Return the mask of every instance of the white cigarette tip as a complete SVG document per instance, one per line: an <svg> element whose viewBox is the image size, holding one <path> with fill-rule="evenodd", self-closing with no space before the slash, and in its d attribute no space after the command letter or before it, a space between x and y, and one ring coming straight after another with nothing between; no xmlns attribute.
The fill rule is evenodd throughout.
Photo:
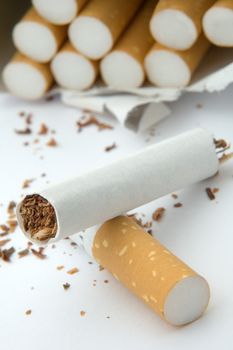
<svg viewBox="0 0 233 350"><path fill-rule="evenodd" d="M210 297L210 291L209 286L207 282L203 277L196 275L197 276L188 277L183 279L174 286L167 296L166 301L164 307L164 316L167 322L175 326L180 326L185 325L194 321L201 317L208 305Z"/></svg>
<svg viewBox="0 0 233 350"><path fill-rule="evenodd" d="M90 87L94 82L96 77L96 73L94 68L90 61L83 56L82 56L77 53L66 51L57 54L53 60L52 59L51 68L52 72L57 83L61 86L68 89L75 90L80 90L78 91L84 90Z"/></svg>
<svg viewBox="0 0 233 350"><path fill-rule="evenodd" d="M64 25L70 23L75 17L78 11L78 2L75 0L58 0L60 1L54 0L32 0L32 3L35 8L40 15L47 20L52 23L58 25Z"/></svg>
<svg viewBox="0 0 233 350"><path fill-rule="evenodd" d="M75 19L71 24L68 32L69 38L74 47L78 50L83 54L92 59L96 60L101 58L112 48L113 44L113 40L112 35L108 27L102 22L96 18L89 17L85 16L80 16Z"/></svg>
<svg viewBox="0 0 233 350"><path fill-rule="evenodd" d="M134 88L141 86L144 80L144 72L142 67L139 62L130 55L122 51L118 51L116 50L107 55L101 62L101 73L104 80L107 85L113 88L119 89Z"/></svg>
<svg viewBox="0 0 233 350"><path fill-rule="evenodd" d="M23 62L13 62L7 64L4 69L2 75L4 83L8 90L14 95L21 98L30 100L34 100L42 97L46 90L46 81L42 73L32 66Z"/></svg>
<svg viewBox="0 0 233 350"><path fill-rule="evenodd" d="M166 50L161 49L150 51L145 58L145 67L147 74L148 78L152 84L162 87L178 88L185 87L190 82L191 76L190 70L188 66L184 60L180 58L180 56L173 52Z"/></svg>
<svg viewBox="0 0 233 350"><path fill-rule="evenodd" d="M221 7L217 7L210 8L205 14L203 18L203 28L206 36L210 41L216 45L229 47L233 45L233 10L228 8Z"/></svg>
<svg viewBox="0 0 233 350"><path fill-rule="evenodd" d="M43 63L49 62L56 52L57 48L57 43L55 38L51 31L44 25L36 22L28 21L22 21L15 25L12 35L14 44L17 49L26 56L36 61Z"/></svg>
<svg viewBox="0 0 233 350"><path fill-rule="evenodd" d="M168 47L180 50L187 50L193 45L197 38L198 34L195 26L192 20L184 13L180 11L173 9L166 9L155 14L152 18L150 24L150 29L152 34L156 41Z"/></svg>

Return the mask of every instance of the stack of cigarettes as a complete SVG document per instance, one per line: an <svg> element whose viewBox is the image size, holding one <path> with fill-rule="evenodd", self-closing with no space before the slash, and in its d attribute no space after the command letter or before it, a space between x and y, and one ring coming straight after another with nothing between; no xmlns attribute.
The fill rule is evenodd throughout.
<svg viewBox="0 0 233 350"><path fill-rule="evenodd" d="M206 53L212 44L223 47L233 47L233 0L197 0L193 1L171 0L62 0L55 4L54 0L32 0L33 6L13 29L13 41L16 48L19 52L12 59L5 68L2 76L9 91L18 96L29 99L35 99L44 95L52 86L55 81L62 88L78 91L85 90L92 87L99 75L105 84L114 90L124 90L137 88L142 86L146 80L159 87L180 88L187 86L190 82L194 73L202 62Z"/></svg>
<svg viewBox="0 0 233 350"><path fill-rule="evenodd" d="M17 216L20 227L26 236L35 243L45 244L54 242L78 232L82 231L84 248L95 260L110 271L114 277L142 300L165 320L174 325L182 325L192 322L202 315L207 306L209 298L209 288L205 279L195 272L145 231L133 219L122 214L157 198L212 176L218 172L219 162L216 151L216 143L208 132L202 129L195 129L190 131L156 144L132 155L121 159L110 164L33 193L27 194L17 206Z"/></svg>

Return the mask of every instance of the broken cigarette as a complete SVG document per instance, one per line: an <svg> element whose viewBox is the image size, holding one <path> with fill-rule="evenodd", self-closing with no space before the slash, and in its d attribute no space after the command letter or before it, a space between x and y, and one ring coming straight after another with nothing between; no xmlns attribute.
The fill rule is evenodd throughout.
<svg viewBox="0 0 233 350"><path fill-rule="evenodd" d="M188 85L195 71L203 59L208 50L210 46L209 41L202 34L197 41L190 49L185 51L181 51L170 49L157 43L154 45L145 58L145 68L147 75L148 79L151 83L160 87L171 87L177 88L184 87Z"/></svg>
<svg viewBox="0 0 233 350"><path fill-rule="evenodd" d="M233 47L233 0L219 0L206 12L203 18L203 29L207 38L214 44L218 46L227 47Z"/></svg>
<svg viewBox="0 0 233 350"><path fill-rule="evenodd" d="M21 229L29 239L38 242L56 241L126 212L179 189L212 176L218 172L219 164L213 139L210 133L202 129L195 129L144 149L134 154L109 164L47 188L32 194L27 195L17 206L17 216Z"/></svg>
<svg viewBox="0 0 233 350"><path fill-rule="evenodd" d="M152 46L154 42L154 40L149 31L149 21L156 2L158 0L147 0L143 6L135 17L132 22L123 34L112 51L108 55L104 57L101 63L101 74L103 79L108 86L118 89L131 88L137 88L143 84L145 77L143 62L146 54Z"/></svg>
<svg viewBox="0 0 233 350"><path fill-rule="evenodd" d="M151 19L150 26L151 32L156 41L163 45L173 49L184 50L190 49L196 41L202 30L202 26L201 21L204 14L213 4L216 0L191 0L187 1L181 0L160 0Z"/></svg>
<svg viewBox="0 0 233 350"><path fill-rule="evenodd" d="M44 96L46 92L50 89L53 83L53 78L48 64L44 64L36 62L26 57L19 53L16 53L11 60L5 67L2 74L3 76L3 80L7 88L12 94L21 98L27 99L31 100L38 99Z"/></svg>
<svg viewBox="0 0 233 350"><path fill-rule="evenodd" d="M72 46L68 41L57 54L56 54L51 63L51 70L53 74L55 81L62 87L73 90L77 90L81 91L91 87L94 83L98 75L99 69L99 65L98 61L94 61L89 59L78 52Z"/></svg>
<svg viewBox="0 0 233 350"><path fill-rule="evenodd" d="M97 228L95 227L85 231L83 238L83 244L86 251L100 264L111 272L115 278L141 299L164 320L175 326L181 326L197 320L204 312L209 302L210 293L208 284L204 278L199 275L174 255L155 239L141 228L133 219L126 216L119 216L104 223Z"/></svg>
<svg viewBox="0 0 233 350"><path fill-rule="evenodd" d="M70 23L76 16L81 10L87 2L89 0L58 0L60 1L54 0L32 0L32 3L38 13L45 19L51 23L55 24L56 25L65 25Z"/></svg>
<svg viewBox="0 0 233 350"><path fill-rule="evenodd" d="M56 26L43 19L32 7L25 15L20 22L15 25L13 31L13 40L14 44L19 51L26 56L36 61L43 63L50 61L64 41L66 37L67 33L67 26Z"/></svg>
<svg viewBox="0 0 233 350"><path fill-rule="evenodd" d="M92 59L98 60L110 51L116 41L138 9L141 4L142 4L143 0L133 0L129 1L121 0L91 0L85 7L80 14L71 24L69 28L69 39L74 47L83 54Z"/></svg>

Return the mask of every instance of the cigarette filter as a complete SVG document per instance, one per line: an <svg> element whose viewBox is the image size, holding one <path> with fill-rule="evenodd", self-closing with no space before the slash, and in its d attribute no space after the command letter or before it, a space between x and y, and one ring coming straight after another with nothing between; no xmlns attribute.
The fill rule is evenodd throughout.
<svg viewBox="0 0 233 350"><path fill-rule="evenodd" d="M136 88L142 85L145 78L143 62L146 54L152 46L154 42L154 40L149 31L149 21L156 2L158 0L147 0L134 19L127 30L123 34L112 51L108 55L104 57L101 63L101 75L106 84L113 88L119 89L123 88Z"/></svg>
<svg viewBox="0 0 233 350"><path fill-rule="evenodd" d="M207 178L217 173L219 164L212 136L207 131L200 129L195 129L146 148L141 151L112 163L58 184L49 187L36 193L27 195L17 206L17 215L20 227L29 238L35 241L55 241L107 220L172 192L196 182Z"/></svg>
<svg viewBox="0 0 233 350"><path fill-rule="evenodd" d="M210 46L210 44L206 38L202 34L197 41L190 49L185 51L181 51L170 49L157 43L154 45L146 56L145 61L145 68L148 78L151 83L160 87L171 87L177 88L184 87L189 84L193 74L200 64L202 60L207 52Z"/></svg>
<svg viewBox="0 0 233 350"><path fill-rule="evenodd" d="M78 52L73 48L69 42L67 42L60 51L56 54L51 63L51 69L54 77L57 83L61 86L68 89L77 90L84 90L92 86L95 81L98 74L99 69L99 65L98 61L94 61L89 59Z"/></svg>
<svg viewBox="0 0 233 350"><path fill-rule="evenodd" d="M92 59L99 59L109 52L120 35L123 31L144 0L133 0L129 1L121 0L91 0L85 7L81 13L72 23L69 28L69 37L71 42L75 48L88 57Z"/></svg>
<svg viewBox="0 0 233 350"><path fill-rule="evenodd" d="M206 36L213 44L224 47L233 47L233 0L219 0L206 12L203 18L203 28Z"/></svg>
<svg viewBox="0 0 233 350"><path fill-rule="evenodd" d="M202 17L208 8L211 7L216 0L191 0L187 1L183 0L160 0L156 7L150 23L150 29L153 36L159 43L170 48L180 50L187 50L194 44L202 30L202 25L201 23Z"/></svg>
<svg viewBox="0 0 233 350"><path fill-rule="evenodd" d="M52 23L56 25L65 25L70 23L76 16L81 10L87 2L89 0L36 0L32 0L32 3L36 10L43 18Z"/></svg>
<svg viewBox="0 0 233 350"><path fill-rule="evenodd" d="M3 71L3 80L7 88L13 95L26 99L32 100L37 99L41 97L49 90L53 83L53 78L48 64L44 64L36 62L26 57L19 53L16 53L12 59L5 67Z"/></svg>
<svg viewBox="0 0 233 350"><path fill-rule="evenodd" d="M96 261L111 272L113 276L129 289L130 291L141 299L163 319L175 326L181 326L196 320L202 315L208 305L210 293L206 280L189 267L155 239L136 224L134 220L125 216L120 216L106 222L97 229L87 230L83 236L85 249L92 255Z"/></svg>
<svg viewBox="0 0 233 350"><path fill-rule="evenodd" d="M36 61L43 63L50 61L64 41L66 37L67 31L67 26L56 26L43 19L32 7L25 15L19 23L14 26L13 33L13 40L14 44L19 51L26 56Z"/></svg>

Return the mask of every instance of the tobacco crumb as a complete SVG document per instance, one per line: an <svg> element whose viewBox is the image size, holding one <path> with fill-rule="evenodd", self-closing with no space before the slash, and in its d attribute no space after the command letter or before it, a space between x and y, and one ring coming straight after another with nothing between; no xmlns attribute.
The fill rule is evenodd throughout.
<svg viewBox="0 0 233 350"><path fill-rule="evenodd" d="M10 215L14 214L14 210L16 206L16 203L14 201L10 201L8 205L7 210L8 215Z"/></svg>
<svg viewBox="0 0 233 350"><path fill-rule="evenodd" d="M112 145L105 147L104 151L107 152L113 151L112 150L117 148L117 147L116 143L113 143Z"/></svg>
<svg viewBox="0 0 233 350"><path fill-rule="evenodd" d="M90 261L87 263L90 264L90 265L94 263Z"/></svg>
<svg viewBox="0 0 233 350"><path fill-rule="evenodd" d="M80 271L79 270L79 269L75 267L71 269L66 272L71 275L72 275Z"/></svg>
<svg viewBox="0 0 233 350"><path fill-rule="evenodd" d="M46 96L45 99L47 102L53 101L55 97L53 96L55 95L48 95L50 96Z"/></svg>
<svg viewBox="0 0 233 350"><path fill-rule="evenodd" d="M47 257L45 256L47 255L43 254L44 248L42 247L40 247L38 251L33 248L31 248L31 252L38 258L40 259L44 259Z"/></svg>
<svg viewBox="0 0 233 350"><path fill-rule="evenodd" d="M64 265L58 265L57 268L57 270L62 270L64 267Z"/></svg>
<svg viewBox="0 0 233 350"><path fill-rule="evenodd" d="M157 209L153 212L152 217L152 219L156 221L160 221L163 217L165 212L165 208L161 207Z"/></svg>
<svg viewBox="0 0 233 350"><path fill-rule="evenodd" d="M22 189L29 188L31 183L36 180L34 179L27 179L25 180L24 180L22 185Z"/></svg>
<svg viewBox="0 0 233 350"><path fill-rule="evenodd" d="M69 244L72 246L76 246L79 245L75 242L73 241Z"/></svg>
<svg viewBox="0 0 233 350"><path fill-rule="evenodd" d="M153 232L150 228L147 232L149 234L152 236Z"/></svg>
<svg viewBox="0 0 233 350"><path fill-rule="evenodd" d="M0 249L0 258L6 262L10 262L11 257L14 253L15 252L15 248L14 247L10 247L12 248L2 250L2 252Z"/></svg>
<svg viewBox="0 0 233 350"><path fill-rule="evenodd" d="M32 119L33 115L30 113L29 113L26 118L25 120L26 124L30 125L31 123L32 125Z"/></svg>
<svg viewBox="0 0 233 350"><path fill-rule="evenodd" d="M23 225L26 232L29 232L31 237L40 241L44 241L49 239L55 237L57 231L57 227L56 216L54 209L50 203L44 198L39 195L28 195L23 199L20 209L20 213L22 217L23 221Z"/></svg>
<svg viewBox="0 0 233 350"><path fill-rule="evenodd" d="M32 133L32 130L28 127L24 128L26 129L15 129L15 133L19 135L28 135Z"/></svg>
<svg viewBox="0 0 233 350"><path fill-rule="evenodd" d="M174 193L170 196L172 196L172 198L177 199L178 197L178 195Z"/></svg>
<svg viewBox="0 0 233 350"><path fill-rule="evenodd" d="M100 265L99 266L99 271L103 271L104 269L104 267Z"/></svg>
<svg viewBox="0 0 233 350"><path fill-rule="evenodd" d="M70 284L68 283L67 283L63 284L64 291L65 290L66 290L70 288Z"/></svg>
<svg viewBox="0 0 233 350"><path fill-rule="evenodd" d="M110 319L110 316L106 316L107 319Z"/></svg>
<svg viewBox="0 0 233 350"><path fill-rule="evenodd" d="M8 242L12 240L10 239L2 239L4 240L0 240L0 247L2 247L8 243Z"/></svg>
<svg viewBox="0 0 233 350"><path fill-rule="evenodd" d="M46 124L45 123L41 123L40 128L38 132L38 135L46 135L47 134L49 130Z"/></svg>
<svg viewBox="0 0 233 350"><path fill-rule="evenodd" d="M223 163L233 158L233 153L228 153L230 154L223 153L221 157L219 158L219 162L222 163Z"/></svg>
<svg viewBox="0 0 233 350"><path fill-rule="evenodd" d="M99 121L95 116L92 115L87 118L88 119L82 120L77 121L78 131L78 132L82 131L83 128L88 127L92 125L98 126L97 127L99 132L105 129L113 129L113 126L110 125Z"/></svg>
<svg viewBox="0 0 233 350"><path fill-rule="evenodd" d="M206 188L205 190L207 195L210 200L213 200L217 197L215 197L215 192L210 188Z"/></svg>
<svg viewBox="0 0 233 350"><path fill-rule="evenodd" d="M26 112L25 111L22 111L18 112L18 114L20 117L24 117L26 114Z"/></svg>
<svg viewBox="0 0 233 350"><path fill-rule="evenodd" d="M204 107L203 106L201 103L197 103L199 104L196 104L196 108L200 109Z"/></svg>
<svg viewBox="0 0 233 350"><path fill-rule="evenodd" d="M24 249L18 252L18 257L21 258L25 257L25 256L29 255L29 249L27 248L25 249Z"/></svg>
<svg viewBox="0 0 233 350"><path fill-rule="evenodd" d="M86 315L86 312L82 310L80 312L80 316L83 317Z"/></svg>
<svg viewBox="0 0 233 350"><path fill-rule="evenodd" d="M41 176L42 177L46 177L46 173L42 173Z"/></svg>
<svg viewBox="0 0 233 350"><path fill-rule="evenodd" d="M31 315L32 311L33 310L29 309L25 311L26 316L27 315Z"/></svg>
<svg viewBox="0 0 233 350"><path fill-rule="evenodd" d="M16 228L18 224L19 223L15 220L8 220L7 223L9 226L9 233L14 233Z"/></svg>
<svg viewBox="0 0 233 350"><path fill-rule="evenodd" d="M56 247L56 245L54 244L50 247L53 249L57 248Z"/></svg>
<svg viewBox="0 0 233 350"><path fill-rule="evenodd" d="M6 225L5 224L1 224L0 226L0 230L4 232L2 233L9 233L10 228Z"/></svg>
<svg viewBox="0 0 233 350"><path fill-rule="evenodd" d="M50 147L54 147L58 146L58 145L57 141L53 138L52 138L45 144Z"/></svg>
<svg viewBox="0 0 233 350"><path fill-rule="evenodd" d="M214 142L215 146L217 149L222 148L224 149L228 147L228 146L227 142L223 139L219 139L219 140L214 139Z"/></svg>
<svg viewBox="0 0 233 350"><path fill-rule="evenodd" d="M179 208L183 206L183 204L179 202L175 203L174 206L175 208Z"/></svg>
<svg viewBox="0 0 233 350"><path fill-rule="evenodd" d="M104 284L105 282L106 284L110 282L108 280L104 280Z"/></svg>

